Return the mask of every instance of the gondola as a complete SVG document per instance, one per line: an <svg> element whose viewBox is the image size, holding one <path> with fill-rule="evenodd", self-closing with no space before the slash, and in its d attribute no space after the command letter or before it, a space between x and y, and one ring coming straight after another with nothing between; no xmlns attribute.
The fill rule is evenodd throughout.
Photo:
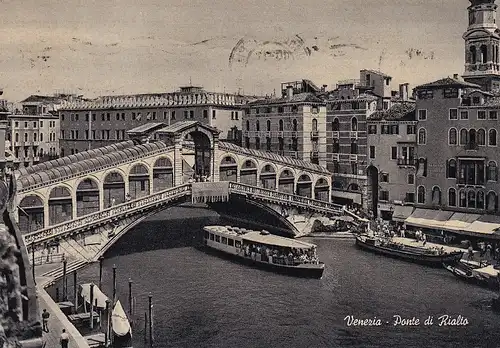
<svg viewBox="0 0 500 348"><path fill-rule="evenodd" d="M112 320L113 341L114 347L132 347L132 331L130 323L126 314L119 300L117 300L112 312L111 322Z"/></svg>
<svg viewBox="0 0 500 348"><path fill-rule="evenodd" d="M442 267L443 263L452 264L459 261L463 257L463 252L460 251L448 253L437 253L424 247L414 247L391 242L390 240L364 235L358 235L356 238L356 244L359 248L387 256L419 264L435 267Z"/></svg>

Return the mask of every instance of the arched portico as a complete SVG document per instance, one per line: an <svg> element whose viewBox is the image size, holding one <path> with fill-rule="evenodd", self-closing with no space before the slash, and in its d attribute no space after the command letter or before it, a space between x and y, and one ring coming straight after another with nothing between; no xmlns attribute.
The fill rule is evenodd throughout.
<svg viewBox="0 0 500 348"><path fill-rule="evenodd" d="M76 192L76 216L78 217L90 214L96 212L100 211L100 201L99 187L95 179L89 178L85 178L78 184Z"/></svg>
<svg viewBox="0 0 500 348"><path fill-rule="evenodd" d="M153 166L153 192L158 192L168 188L173 187L173 167L172 163L169 158L165 157L159 157L155 162Z"/></svg>
<svg viewBox="0 0 500 348"><path fill-rule="evenodd" d="M135 199L145 197L150 194L150 177L148 168L144 164L140 163L133 166L130 171L129 176L129 192L131 199Z"/></svg>
<svg viewBox="0 0 500 348"><path fill-rule="evenodd" d="M303 196L307 197L312 198L312 181L310 175L306 174L301 174L297 182L297 195Z"/></svg>
<svg viewBox="0 0 500 348"><path fill-rule="evenodd" d="M240 182L244 184L255 186L257 186L258 178L258 172L257 165L254 160L249 159L245 159L241 167L240 172Z"/></svg>
<svg viewBox="0 0 500 348"><path fill-rule="evenodd" d="M326 202L330 201L330 188L328 182L326 178L319 178L316 182L314 188L314 198L317 200L326 201Z"/></svg>
<svg viewBox="0 0 500 348"><path fill-rule="evenodd" d="M278 191L287 193L294 194L295 178L294 173L289 169L284 169L280 174L278 184Z"/></svg>
<svg viewBox="0 0 500 348"><path fill-rule="evenodd" d="M103 189L104 209L114 204L119 204L125 202L125 182L124 178L121 173L114 171L107 174L104 179L103 185Z"/></svg>
<svg viewBox="0 0 500 348"><path fill-rule="evenodd" d="M63 186L57 186L51 190L49 197L48 203L49 209L49 225L55 225L66 221L70 221L73 217L73 205L71 191L67 187Z"/></svg>
<svg viewBox="0 0 500 348"><path fill-rule="evenodd" d="M276 171L273 165L269 164L265 164L267 165L264 165L260 173L260 177L259 177L262 187L273 190L277 189L276 188Z"/></svg>
<svg viewBox="0 0 500 348"><path fill-rule="evenodd" d="M36 230L41 229L44 225L45 220L44 217L44 207L43 200L39 196L35 195L28 195L21 200L18 211L19 225L20 230L24 233L29 233Z"/></svg>
<svg viewBox="0 0 500 348"><path fill-rule="evenodd" d="M219 166L219 180L222 181L232 181L237 182L237 174L238 166L236 161L234 157L228 155L223 158Z"/></svg>

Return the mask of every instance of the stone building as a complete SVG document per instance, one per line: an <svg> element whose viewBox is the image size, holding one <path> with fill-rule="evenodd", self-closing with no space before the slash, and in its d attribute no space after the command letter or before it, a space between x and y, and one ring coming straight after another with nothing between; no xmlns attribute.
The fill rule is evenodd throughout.
<svg viewBox="0 0 500 348"><path fill-rule="evenodd" d="M389 110L383 110L375 112L368 117L367 124L368 165L367 172L368 182L367 205L373 216L396 220L409 216L413 209L415 186L415 167L417 155L416 146L416 129L415 104L412 100L393 105Z"/></svg>
<svg viewBox="0 0 500 348"><path fill-rule="evenodd" d="M60 138L61 155L68 155L122 141L128 140L127 131L150 122L164 122L169 125L179 121L190 120L196 120L221 130L220 139L241 143L242 105L248 101L247 97L233 94L210 92L205 91L202 87L181 87L179 91L171 93L145 94L113 96L105 96L89 101L79 101L67 103L60 110L61 131Z"/></svg>
<svg viewBox="0 0 500 348"><path fill-rule="evenodd" d="M279 98L265 98L248 103L245 108L243 123L243 146L247 148L268 151L326 166L326 104L311 92L303 92L303 90L313 90L317 92L307 81L283 84L283 96Z"/></svg>

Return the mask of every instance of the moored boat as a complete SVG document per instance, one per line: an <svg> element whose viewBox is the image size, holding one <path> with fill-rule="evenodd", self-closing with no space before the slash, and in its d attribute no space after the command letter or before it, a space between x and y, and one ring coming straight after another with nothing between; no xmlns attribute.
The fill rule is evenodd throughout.
<svg viewBox="0 0 500 348"><path fill-rule="evenodd" d="M492 265L482 264L483 263L476 264L469 262L463 261L463 260L452 264L448 263L443 264L444 268L460 279L471 284L477 285L486 288L493 290L499 290L498 271Z"/></svg>
<svg viewBox="0 0 500 348"><path fill-rule="evenodd" d="M204 246L209 250L247 265L283 274L300 277L313 278L321 279L324 269L324 264L318 260L316 252L316 245L293 239L277 236L265 231L255 231L242 228L227 226L204 226Z"/></svg>
<svg viewBox="0 0 500 348"><path fill-rule="evenodd" d="M111 322L112 320L113 341L114 347L132 347L132 331L130 323L126 314L119 300L118 299L112 311Z"/></svg>
<svg viewBox="0 0 500 348"><path fill-rule="evenodd" d="M448 263L446 264L457 262L462 258L463 252L459 251L450 253L435 251L422 247L414 247L392 242L388 239L373 237L366 235L358 235L356 238L356 245L362 249L366 250L391 257L400 259L424 265L435 267L442 267L443 263Z"/></svg>

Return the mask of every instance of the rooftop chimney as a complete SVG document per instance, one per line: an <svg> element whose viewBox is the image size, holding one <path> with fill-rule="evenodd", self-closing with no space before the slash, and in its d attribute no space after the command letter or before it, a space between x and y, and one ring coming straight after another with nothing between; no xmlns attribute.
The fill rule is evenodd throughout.
<svg viewBox="0 0 500 348"><path fill-rule="evenodd" d="M293 98L293 86L287 86L287 99L290 100Z"/></svg>
<svg viewBox="0 0 500 348"><path fill-rule="evenodd" d="M408 101L409 97L409 83L399 84L399 96L402 101Z"/></svg>
<svg viewBox="0 0 500 348"><path fill-rule="evenodd" d="M327 88L327 85L325 84L323 84L321 90L323 92L325 92Z"/></svg>
<svg viewBox="0 0 500 348"><path fill-rule="evenodd" d="M458 80L459 79L459 75L458 74L454 74L453 77L454 79Z"/></svg>

